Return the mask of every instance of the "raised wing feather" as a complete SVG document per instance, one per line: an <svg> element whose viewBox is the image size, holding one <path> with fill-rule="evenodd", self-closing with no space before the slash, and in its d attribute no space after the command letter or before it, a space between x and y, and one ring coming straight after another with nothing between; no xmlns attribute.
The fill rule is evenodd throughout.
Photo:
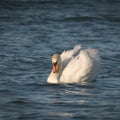
<svg viewBox="0 0 120 120"><path fill-rule="evenodd" d="M64 69L72 59L72 58L76 56L80 53L81 47L81 45L76 45L73 49L68 51L64 51L61 55L62 63L63 68L61 69L65 70Z"/></svg>

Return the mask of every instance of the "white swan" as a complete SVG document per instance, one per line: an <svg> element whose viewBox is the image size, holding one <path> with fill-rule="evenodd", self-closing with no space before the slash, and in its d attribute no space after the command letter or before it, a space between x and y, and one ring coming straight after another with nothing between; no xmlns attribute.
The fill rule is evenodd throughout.
<svg viewBox="0 0 120 120"><path fill-rule="evenodd" d="M80 83L86 81L90 81L95 80L99 72L100 64L100 59L99 55L98 50L94 49L81 49L81 47L82 46L78 45L73 48L73 49L68 51L64 51L61 55L57 54L54 54L52 57L52 63L53 65L52 70L47 80L47 82L52 84L67 83Z"/></svg>

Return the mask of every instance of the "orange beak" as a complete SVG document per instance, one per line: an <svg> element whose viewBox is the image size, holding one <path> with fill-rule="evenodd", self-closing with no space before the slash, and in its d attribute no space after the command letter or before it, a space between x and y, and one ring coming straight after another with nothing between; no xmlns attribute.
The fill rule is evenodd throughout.
<svg viewBox="0 0 120 120"><path fill-rule="evenodd" d="M53 64L53 68L52 69L53 73L56 73L57 71L57 69L56 64Z"/></svg>

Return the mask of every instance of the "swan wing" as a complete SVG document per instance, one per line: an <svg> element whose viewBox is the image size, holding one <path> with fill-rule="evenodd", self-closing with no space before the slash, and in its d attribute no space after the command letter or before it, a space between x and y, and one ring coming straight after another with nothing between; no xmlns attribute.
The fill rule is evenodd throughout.
<svg viewBox="0 0 120 120"><path fill-rule="evenodd" d="M81 69L80 67L76 73L75 73L73 77L74 81L75 82L77 83L82 82L88 80L86 81L90 81L95 80L99 72L100 66L100 62L99 51L95 49L85 49L87 50L83 50L80 55L81 61L80 63L81 67Z"/></svg>
<svg viewBox="0 0 120 120"><path fill-rule="evenodd" d="M100 61L99 58L98 51L94 49L88 49L84 50L81 50L79 54L70 61L63 71L61 76L60 81L63 83L78 83L89 79L91 80L95 79L98 73L99 65Z"/></svg>
<svg viewBox="0 0 120 120"><path fill-rule="evenodd" d="M65 52L61 53L62 66L63 68L61 69L65 70L64 69L72 59L73 57L78 55L81 49L81 45L76 45L73 49L68 51L63 51Z"/></svg>

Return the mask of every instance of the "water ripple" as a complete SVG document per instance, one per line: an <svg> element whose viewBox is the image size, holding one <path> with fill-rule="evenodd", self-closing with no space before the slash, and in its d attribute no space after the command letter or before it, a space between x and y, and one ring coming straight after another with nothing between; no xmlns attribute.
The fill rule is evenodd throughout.
<svg viewBox="0 0 120 120"><path fill-rule="evenodd" d="M100 2L96 0L91 1L78 1L74 0L66 1L59 1L49 0L45 1L41 0L5 0L0 2L0 96L0 118L7 120L19 120L17 119L30 120L49 119L54 120L58 119L62 120L66 119L70 120L77 119L97 120L98 119L107 119L111 120L120 118L119 111L120 113L120 81L119 83L120 73L119 61L120 59L120 47L119 43L120 35L120 19L119 15L120 7L120 2L116 0L106 1L102 1ZM101 58L101 70L97 80L91 83L84 83L77 85L69 84L71 85L49 85L46 81L52 66L51 63L51 55L56 52L60 53L64 50L71 49L75 44L80 44L86 48L95 48L99 49Z"/></svg>

